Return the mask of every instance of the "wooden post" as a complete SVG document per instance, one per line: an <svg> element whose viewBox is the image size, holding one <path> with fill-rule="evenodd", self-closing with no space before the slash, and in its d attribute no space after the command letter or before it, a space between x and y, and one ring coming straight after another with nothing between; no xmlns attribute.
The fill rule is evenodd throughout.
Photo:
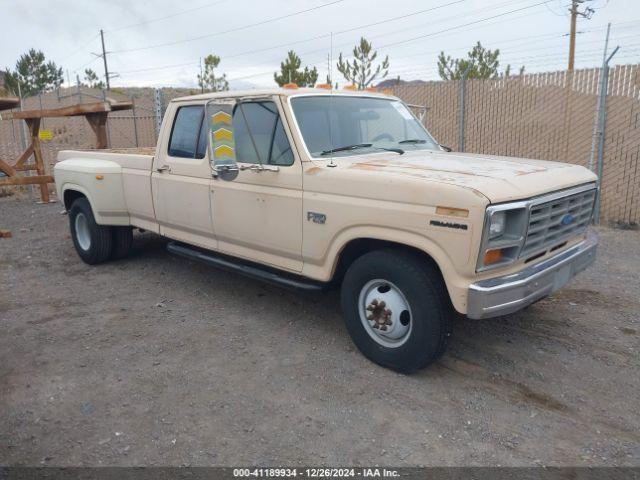
<svg viewBox="0 0 640 480"><path fill-rule="evenodd" d="M36 169L39 176L45 176L45 170L39 135L41 120L40 118L30 118L25 120L30 132L32 141L31 145L33 153L35 159ZM41 198L42 203L49 203L49 194L47 184L40 184Z"/></svg>
<svg viewBox="0 0 640 480"><path fill-rule="evenodd" d="M98 113L91 113L86 115L87 120L96 135L96 149L104 149L108 148L108 140L106 126L107 116L107 112L100 112Z"/></svg>

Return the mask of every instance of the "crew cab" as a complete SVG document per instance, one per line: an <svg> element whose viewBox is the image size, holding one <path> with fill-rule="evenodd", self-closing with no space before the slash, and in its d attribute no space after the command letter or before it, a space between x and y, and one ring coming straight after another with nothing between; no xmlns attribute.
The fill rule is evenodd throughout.
<svg viewBox="0 0 640 480"><path fill-rule="evenodd" d="M452 152L438 144L406 104L392 96L366 91L285 88L273 90L211 93L175 99L168 106L155 150L61 151L55 169L56 190L68 213L73 242L80 258L91 265L128 255L131 250L133 227L168 237L170 252L291 288L313 291L339 285L346 328L362 353L374 362L397 371L410 372L425 366L443 355L450 336L454 310L475 320L513 313L554 292L594 261L597 241L588 230L598 189L595 175L588 169L567 163Z"/></svg>

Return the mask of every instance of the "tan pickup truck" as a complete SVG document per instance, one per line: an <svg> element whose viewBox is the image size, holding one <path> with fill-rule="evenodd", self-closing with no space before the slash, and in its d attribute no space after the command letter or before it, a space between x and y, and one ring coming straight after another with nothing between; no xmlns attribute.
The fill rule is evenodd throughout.
<svg viewBox="0 0 640 480"><path fill-rule="evenodd" d="M339 285L346 327L361 352L376 363L405 373L421 368L443 355L449 339L454 310L476 320L512 313L554 292L595 260L596 239L587 231L597 193L596 176L586 168L565 163L452 152L438 144L401 100L377 93L293 88L207 94L176 99L168 106L155 151L62 151L55 167L56 187L69 215L72 238L79 256L90 265L129 254L134 226L170 238L170 252L288 287L311 291Z"/></svg>

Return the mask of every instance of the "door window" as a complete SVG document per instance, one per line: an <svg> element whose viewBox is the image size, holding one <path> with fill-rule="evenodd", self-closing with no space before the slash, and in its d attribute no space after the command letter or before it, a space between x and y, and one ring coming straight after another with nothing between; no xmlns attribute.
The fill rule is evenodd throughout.
<svg viewBox="0 0 640 480"><path fill-rule="evenodd" d="M174 157L203 159L205 155L207 139L205 122L203 122L204 114L204 107L200 105L192 105L188 106L180 107L177 111L172 129L169 145L168 154Z"/></svg>
<svg viewBox="0 0 640 480"><path fill-rule="evenodd" d="M245 102L236 106L233 115L234 139L235 143L236 157L239 162L250 163L259 163L283 166L293 165L294 157L275 103L268 101L262 102Z"/></svg>

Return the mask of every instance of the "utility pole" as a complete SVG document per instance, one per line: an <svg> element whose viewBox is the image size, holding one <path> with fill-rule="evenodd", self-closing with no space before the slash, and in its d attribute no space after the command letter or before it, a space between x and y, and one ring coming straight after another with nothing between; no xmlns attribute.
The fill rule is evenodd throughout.
<svg viewBox="0 0 640 480"><path fill-rule="evenodd" d="M105 49L104 34L103 30L101 28L100 32L102 48L102 55L104 66L106 85L107 90L110 90L110 77L108 69L106 51Z"/></svg>
<svg viewBox="0 0 640 480"><path fill-rule="evenodd" d="M330 55L328 52L327 57L327 82L333 89L331 74L331 62Z"/></svg>
<svg viewBox="0 0 640 480"><path fill-rule="evenodd" d="M590 19L595 11L595 10L588 6L583 12L578 10L579 5L589 0L572 0L570 10L570 42L569 51L568 70L573 72L574 66L576 37L576 31L577 17L581 16L585 18Z"/></svg>

